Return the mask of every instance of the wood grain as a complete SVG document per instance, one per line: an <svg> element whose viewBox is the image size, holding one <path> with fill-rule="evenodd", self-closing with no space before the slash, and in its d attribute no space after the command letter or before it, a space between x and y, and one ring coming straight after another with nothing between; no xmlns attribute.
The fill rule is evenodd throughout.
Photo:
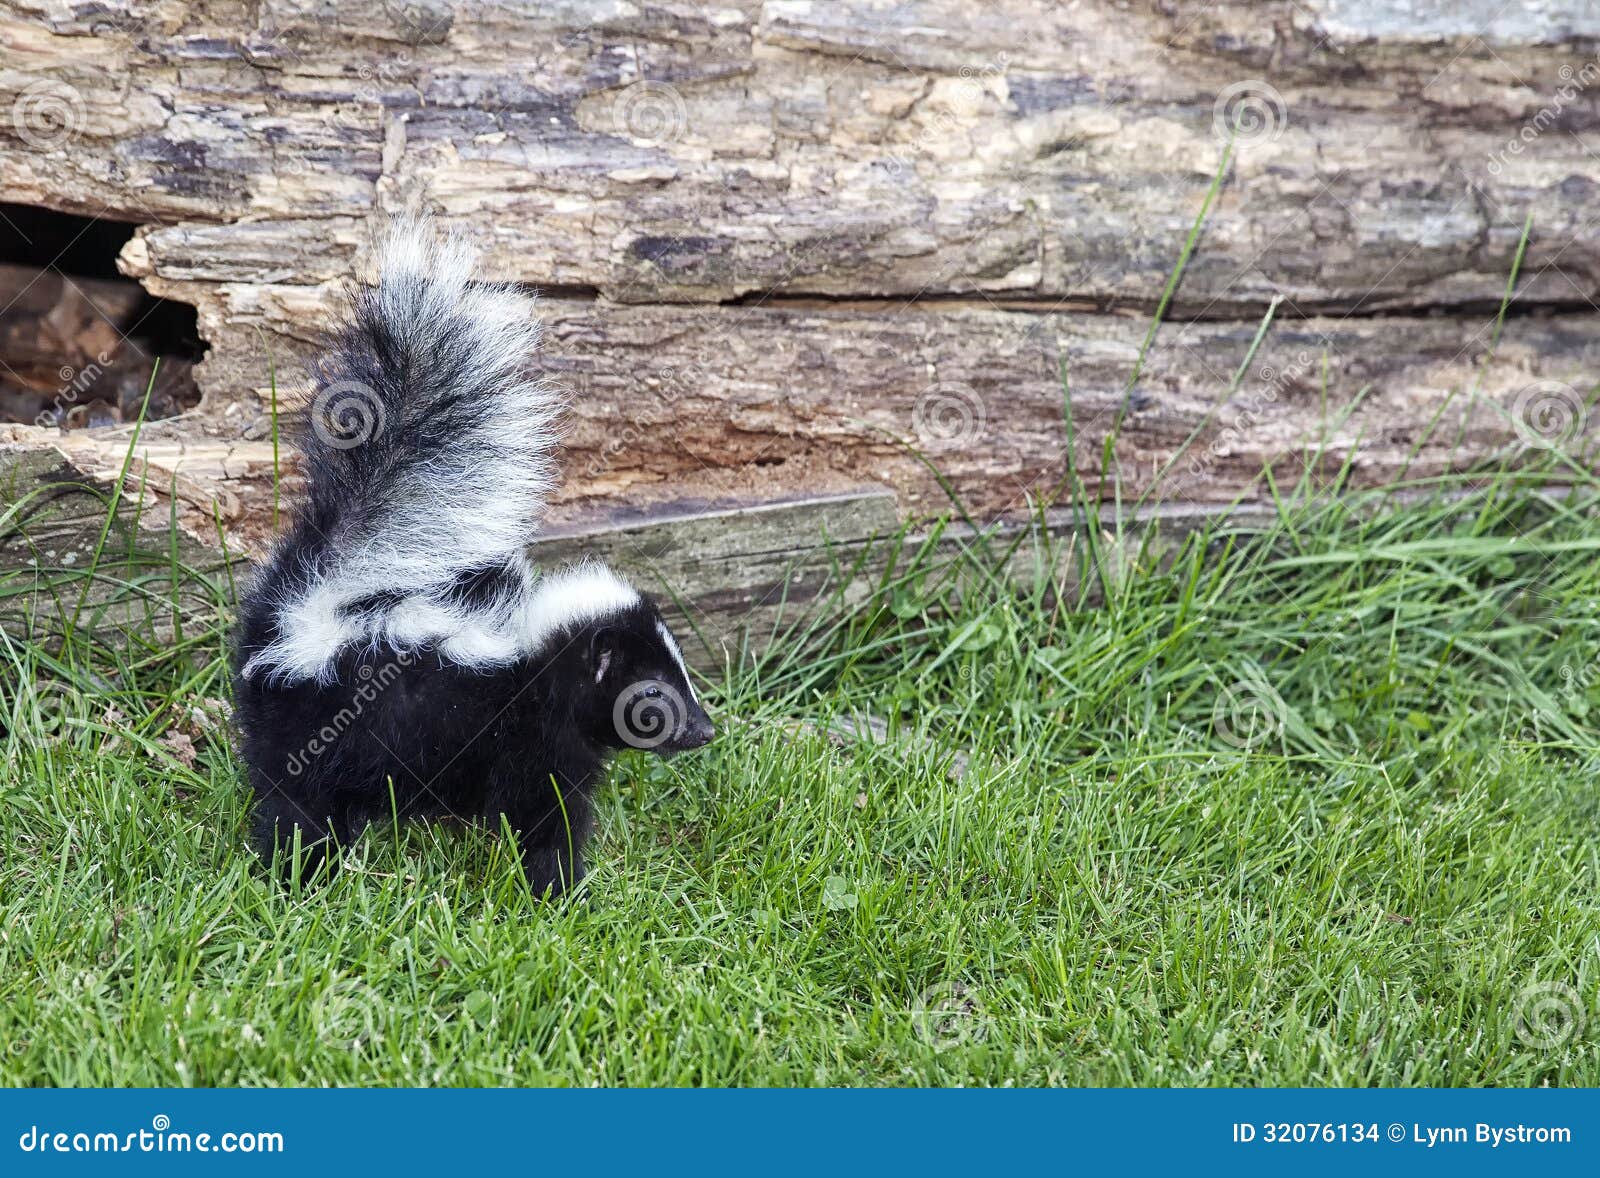
<svg viewBox="0 0 1600 1178"><path fill-rule="evenodd" d="M1515 446L1538 446L1552 397L1585 430L1597 353L1600 17L1584 0L1419 5L1393 0L1227 2L734 0L722 3L496 0L102 0L93 6L0 0L0 184L6 199L140 224L120 263L153 292L195 304L206 341L200 410L150 428L141 461L179 487L179 517L198 537L212 528L214 497L242 543L259 549L271 527L270 371L287 401L346 281L367 272L372 232L387 214L424 206L483 242L493 274L546 290L547 367L575 388L568 484L554 524L627 506L692 513L882 485L904 516L948 511L943 490L903 442L924 450L975 513L1007 516L1058 488L1071 452L1096 493L1111 493L1100 459L1114 420L1122 493L1210 506L1261 495L1264 475L1351 463L1360 482L1462 467ZM1150 318L1233 134L1223 185L1139 379L1131 383ZM83 470L113 469L126 433L76 437L9 428L16 443L65 447ZM1533 224L1513 311L1491 358L1494 315L1527 217ZM1276 301L1278 322L1256 357L1243 364L1260 316Z"/></svg>

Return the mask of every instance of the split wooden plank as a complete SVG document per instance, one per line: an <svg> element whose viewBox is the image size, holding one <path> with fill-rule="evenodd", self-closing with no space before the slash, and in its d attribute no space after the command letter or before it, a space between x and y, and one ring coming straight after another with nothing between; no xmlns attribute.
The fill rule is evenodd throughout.
<svg viewBox="0 0 1600 1178"><path fill-rule="evenodd" d="M1179 311L1246 315L1280 294L1305 310L1477 306L1504 280L1525 211L1537 218L1524 299L1564 304L1595 296L1600 260L1588 213L1600 166L1581 138L1600 124L1590 85L1600 18L1580 0L1507 7L1499 16L1470 6L1434 6L1414 28L1381 0L1149 5L1037 0L715 4L354 3L108 0L82 12L9 0L0 4L0 106L20 115L0 122L0 172L8 198L149 224L149 274L212 281L323 281L350 266L349 219L423 200L497 247L511 277L538 284L590 287L620 301L720 301L768 291L845 297L983 293L1038 300L1154 302L1237 114L1246 115L1232 178L1179 299Z"/></svg>
<svg viewBox="0 0 1600 1178"><path fill-rule="evenodd" d="M1495 316L1278 320L1246 367L1257 325L1207 322L1166 324L1131 390L1147 320L1081 312L1025 313L984 306L902 305L893 312L834 305L715 308L622 306L556 298L543 300L547 374L574 390L561 511L681 502L686 509L846 489L868 480L896 490L903 514L931 517L952 508L930 468L904 446L920 449L978 515L1025 512L1028 497L1048 498L1066 476L1069 447L1064 412L1070 394L1074 458L1094 493L1112 493L1101 469L1104 443L1127 399L1115 449L1124 493L1169 502L1226 503L1261 492L1264 469L1290 479L1310 461L1334 471L1349 457L1357 485L1466 467L1511 446L1558 444L1600 424L1586 405L1600 373L1600 317L1513 318L1490 355ZM270 465L267 372L275 366L284 403L303 395L314 329L337 312L338 289L228 283L218 288L227 312L211 320L213 380L243 391L188 428L255 457L229 485L244 504L238 519L255 542ZM264 338L292 344L264 352Z"/></svg>

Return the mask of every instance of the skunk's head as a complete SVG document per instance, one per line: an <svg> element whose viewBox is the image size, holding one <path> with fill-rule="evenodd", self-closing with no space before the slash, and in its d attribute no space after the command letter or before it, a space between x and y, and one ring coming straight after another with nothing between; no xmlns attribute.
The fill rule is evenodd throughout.
<svg viewBox="0 0 1600 1178"><path fill-rule="evenodd" d="M532 650L554 641L559 644L564 690L575 721L595 743L610 748L642 748L666 755L703 746L715 735L713 725L694 693L680 649L655 603L602 564L589 562L541 576L526 603L525 628Z"/></svg>
<svg viewBox="0 0 1600 1178"><path fill-rule="evenodd" d="M592 690L588 719L598 742L609 747L647 749L666 755L701 747L712 739L715 728L694 693L679 647L655 604L642 596L635 606L596 619L587 630L588 687Z"/></svg>

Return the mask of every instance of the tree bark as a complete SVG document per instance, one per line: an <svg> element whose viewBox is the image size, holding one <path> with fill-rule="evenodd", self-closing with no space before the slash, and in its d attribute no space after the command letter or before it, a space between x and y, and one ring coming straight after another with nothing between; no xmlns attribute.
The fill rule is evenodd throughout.
<svg viewBox="0 0 1600 1178"><path fill-rule="evenodd" d="M1264 472L1351 466L1358 481L1460 467L1512 445L1543 444L1551 399L1584 429L1600 338L1593 310L1600 260L1592 223L1600 160L1585 141L1600 125L1600 15L1580 0L1521 5L1354 0L1188 3L733 0L720 4L414 0L106 0L89 8L51 0L0 0L0 172L5 199L140 224L120 263L155 293L195 304L210 352L198 369L201 409L147 428L140 461L178 488L181 518L199 536L213 532L212 497L243 543L258 548L271 529L271 386L288 403L302 390L306 358L384 215L422 205L483 242L493 274L547 291L548 366L577 389L562 525L629 506L737 504L882 483L915 515L947 511L942 489L907 444L925 451L975 513L1013 515L1060 485L1071 452L1097 491L1104 440L1115 422L1122 492L1211 505L1260 494ZM13 427L12 442L60 445L83 470L115 469L127 433L63 435ZM1224 181L1141 371L1146 328L1219 168ZM1514 307L1491 357L1496 312L1528 217L1533 220ZM1269 305L1278 319L1248 366L1242 361Z"/></svg>

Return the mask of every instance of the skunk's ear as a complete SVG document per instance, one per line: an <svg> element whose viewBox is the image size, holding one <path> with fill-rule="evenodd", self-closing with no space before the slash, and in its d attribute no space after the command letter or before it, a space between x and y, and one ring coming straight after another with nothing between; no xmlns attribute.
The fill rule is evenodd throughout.
<svg viewBox="0 0 1600 1178"><path fill-rule="evenodd" d="M596 630L591 638L589 655L590 667L594 683L598 685L603 681L608 671L616 660L618 645L618 637L615 631L607 626Z"/></svg>

